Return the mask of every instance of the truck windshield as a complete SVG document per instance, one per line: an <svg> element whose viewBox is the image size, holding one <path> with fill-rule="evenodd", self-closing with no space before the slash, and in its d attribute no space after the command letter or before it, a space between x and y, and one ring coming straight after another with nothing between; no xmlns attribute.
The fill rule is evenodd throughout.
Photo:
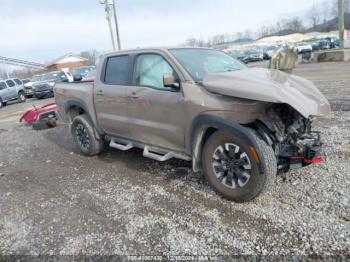
<svg viewBox="0 0 350 262"><path fill-rule="evenodd" d="M210 49L183 48L178 49L169 49L170 53L174 56L189 74L190 74L194 81L201 82L207 75L212 74L234 71L241 70L247 67L232 57L222 52Z"/></svg>
<svg viewBox="0 0 350 262"><path fill-rule="evenodd" d="M54 73L49 73L43 76L41 80L45 81L48 80L54 80L59 78L59 73L57 72L52 72Z"/></svg>
<svg viewBox="0 0 350 262"><path fill-rule="evenodd" d="M31 78L31 82L33 82L40 81L41 77L40 75L35 75Z"/></svg>

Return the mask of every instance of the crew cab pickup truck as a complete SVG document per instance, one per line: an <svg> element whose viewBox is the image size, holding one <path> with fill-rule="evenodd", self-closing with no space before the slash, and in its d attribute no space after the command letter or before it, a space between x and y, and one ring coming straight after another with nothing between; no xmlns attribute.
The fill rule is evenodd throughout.
<svg viewBox="0 0 350 262"><path fill-rule="evenodd" d="M154 49L140 49L111 53L103 56L97 68L95 82L85 83L57 83L54 89L59 115L62 120L70 124L71 133L81 153L88 156L99 154L103 149L106 142L112 147L122 150L128 150L134 147L143 149L143 156L160 161L177 158L192 162L193 170L203 172L212 188L226 198L238 202L248 201L268 191L273 185L277 171L287 171L292 168L302 167L321 160L321 144L319 134L311 129L313 117L330 115L330 106L326 99L313 83L305 79L278 71L259 68L248 68L233 58L219 51L199 48L156 48Z"/></svg>

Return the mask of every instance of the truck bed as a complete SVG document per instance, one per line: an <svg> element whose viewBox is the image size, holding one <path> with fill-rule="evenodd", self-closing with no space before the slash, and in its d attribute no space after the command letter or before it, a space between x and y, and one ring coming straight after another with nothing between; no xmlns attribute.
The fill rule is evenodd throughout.
<svg viewBox="0 0 350 262"><path fill-rule="evenodd" d="M92 121L95 122L95 116L93 98L94 82L74 82L72 83L57 83L54 88L55 99L57 104L58 114L62 121L69 124L71 120L68 113L69 110L72 105L77 103L93 118Z"/></svg>

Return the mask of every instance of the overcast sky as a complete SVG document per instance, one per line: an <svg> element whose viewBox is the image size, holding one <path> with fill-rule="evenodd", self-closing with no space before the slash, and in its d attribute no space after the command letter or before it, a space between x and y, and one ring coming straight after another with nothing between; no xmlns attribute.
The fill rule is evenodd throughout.
<svg viewBox="0 0 350 262"><path fill-rule="evenodd" d="M174 45L182 43L190 36L206 38L221 33L232 33L249 29L253 31L257 30L263 23L272 22L281 17L293 15L303 15L304 11L313 4L323 0L185 0L117 0L118 14L122 44L123 48L132 48L136 47ZM0 8L1 12L0 21L0 55L40 62L46 62L69 52L78 52L89 49L96 49L100 51L111 50L111 43L103 6L99 4L97 0L0 0Z"/></svg>

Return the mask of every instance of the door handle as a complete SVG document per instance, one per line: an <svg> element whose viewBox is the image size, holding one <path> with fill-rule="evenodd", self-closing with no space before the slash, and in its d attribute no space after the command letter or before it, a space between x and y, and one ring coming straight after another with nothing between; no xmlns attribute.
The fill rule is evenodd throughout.
<svg viewBox="0 0 350 262"><path fill-rule="evenodd" d="M128 97L132 99L137 99L138 97L136 93L137 92L132 92L130 96Z"/></svg>
<svg viewBox="0 0 350 262"><path fill-rule="evenodd" d="M100 90L96 92L96 95L99 96L103 96L104 94L105 93L101 90Z"/></svg>

